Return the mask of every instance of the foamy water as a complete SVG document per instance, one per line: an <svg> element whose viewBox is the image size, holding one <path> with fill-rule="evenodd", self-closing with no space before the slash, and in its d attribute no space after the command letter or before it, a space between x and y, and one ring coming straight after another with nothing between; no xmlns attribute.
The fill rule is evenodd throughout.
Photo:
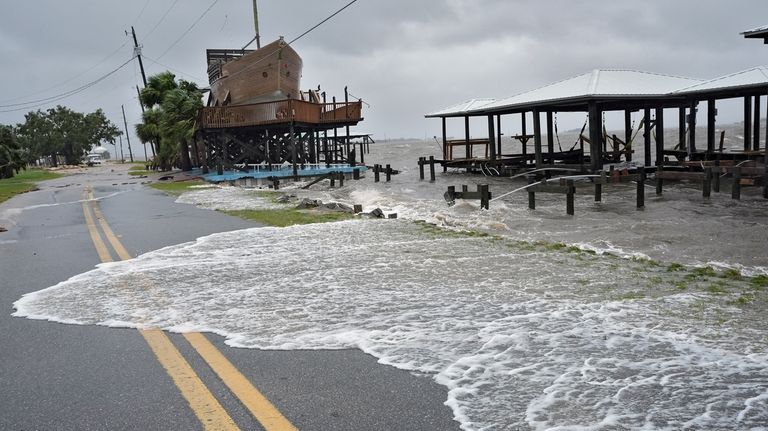
<svg viewBox="0 0 768 431"><path fill-rule="evenodd" d="M728 281L719 295L709 294L705 287L721 279L691 281L684 291L673 286L686 278L646 262L574 252L556 251L501 239L448 235L408 221L361 220L321 225L255 229L212 235L193 242L148 253L130 261L107 264L48 289L25 296L16 303L17 315L69 323L161 328L173 331L209 331L223 335L232 346L267 349L325 349L358 348L379 358L381 363L430 375L450 390L448 402L465 429L507 430L518 429L760 429L768 420L768 357L764 351L766 329L756 304L741 308L729 303L750 287L744 282Z"/></svg>
<svg viewBox="0 0 768 431"><path fill-rule="evenodd" d="M521 186L504 179L442 174L435 183L421 182L411 160L435 151L422 143L401 143L373 148L380 159L403 171L389 183L374 183L371 177L333 190L324 182L303 190L288 183L280 193L381 209L398 214L399 220L359 220L319 225L252 229L212 235L196 241L151 252L129 261L105 264L48 289L27 295L15 303L16 315L67 323L131 327L156 327L174 331L209 331L226 336L228 344L250 349L360 349L378 358L381 363L424 374L449 388L446 402L466 430L679 430L765 430L768 419L768 326L765 319L767 298L763 290L744 280L671 263L736 268L747 275L768 273L764 244L768 241L765 200L746 198L738 203L719 196L704 202L690 186L668 186L662 198L648 196L644 212L634 209L634 185L607 188L603 203L595 204L585 190L578 192L575 218L566 216L562 196L539 195L536 212L527 210L527 195L518 192L492 202L490 211L480 211L476 202L460 202L449 208L441 197L447 185L490 183L495 197ZM225 187L201 189L182 195L178 201L213 209L286 208L261 192ZM462 234L467 230L492 234L488 238Z"/></svg>

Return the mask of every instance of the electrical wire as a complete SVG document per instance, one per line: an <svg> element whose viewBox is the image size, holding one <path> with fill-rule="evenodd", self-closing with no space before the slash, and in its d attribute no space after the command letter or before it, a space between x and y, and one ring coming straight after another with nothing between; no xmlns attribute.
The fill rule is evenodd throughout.
<svg viewBox="0 0 768 431"><path fill-rule="evenodd" d="M193 29L196 24L200 22L205 15L217 4L219 0L214 0L210 6L188 27L184 33L180 36L158 57L158 60L164 56L174 47Z"/></svg>
<svg viewBox="0 0 768 431"><path fill-rule="evenodd" d="M0 101L0 103L13 102L28 97L36 96L51 90L62 86L84 75L102 64L114 56L123 48L127 45L128 41L126 40L123 44L94 65L72 77L58 83L54 85L32 93L17 97ZM0 108L7 107L18 106L26 103L17 103L19 104L0 105ZM28 103L35 103L35 101L27 102Z"/></svg>
<svg viewBox="0 0 768 431"><path fill-rule="evenodd" d="M178 2L180 0L174 0L174 1L171 5L165 12L160 19L155 25L147 34L143 36L145 39L149 37L160 25L164 20L166 17L175 6Z"/></svg>
<svg viewBox="0 0 768 431"><path fill-rule="evenodd" d="M134 56L116 68L104 75L75 89L46 98L20 104L0 105L0 108L9 107L16 107L18 108L4 110L0 110L0 113L15 112L43 106L69 97L80 93L106 79L120 70L135 59L137 57Z"/></svg>
<svg viewBox="0 0 768 431"><path fill-rule="evenodd" d="M138 15L133 21L135 23L140 19L150 2L152 0L147 0L144 5L140 11Z"/></svg>
<svg viewBox="0 0 768 431"><path fill-rule="evenodd" d="M194 79L199 82L206 82L206 80L190 74L184 72L161 63L143 54L143 58L157 65L180 74Z"/></svg>
<svg viewBox="0 0 768 431"><path fill-rule="evenodd" d="M319 27L323 24L331 19L350 6L359 0L352 0L344 6L309 29L303 33L286 44L285 46L289 46L300 39ZM230 78L236 76L249 70L263 62L270 59L274 54L278 54L283 47L280 47L273 52L266 56L252 63L246 67L227 76Z"/></svg>

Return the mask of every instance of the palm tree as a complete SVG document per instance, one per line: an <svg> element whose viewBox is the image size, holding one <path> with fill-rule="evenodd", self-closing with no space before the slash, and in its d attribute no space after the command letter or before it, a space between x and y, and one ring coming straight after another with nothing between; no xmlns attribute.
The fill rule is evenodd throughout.
<svg viewBox="0 0 768 431"><path fill-rule="evenodd" d="M154 162L163 170L168 170L180 159L182 170L191 170L191 164L189 149L189 143L194 133L194 122L198 112L202 105L202 94L196 84L182 80L176 81L175 75L170 72L164 72L150 77L146 88L140 94L141 101L148 109L143 113L142 124L136 125L136 133L143 142L155 142L158 147L156 152L158 160Z"/></svg>

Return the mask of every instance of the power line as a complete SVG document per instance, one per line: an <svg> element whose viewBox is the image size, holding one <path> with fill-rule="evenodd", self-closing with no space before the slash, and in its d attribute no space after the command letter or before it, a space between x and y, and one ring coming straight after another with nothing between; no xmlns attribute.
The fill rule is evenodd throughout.
<svg viewBox="0 0 768 431"><path fill-rule="evenodd" d="M0 105L0 107L19 107L17 108L4 110L0 110L0 113L3 113L20 111L47 105L80 93L104 80L114 74L134 60L135 56L134 56L116 68L95 80L69 91L50 97L18 104Z"/></svg>
<svg viewBox="0 0 768 431"><path fill-rule="evenodd" d="M102 64L114 56L123 48L127 45L128 41L126 41L120 46L97 63L85 70L72 77L58 83L54 85L32 93L26 94L26 95L0 101L0 103L12 102L27 97L35 96L56 88L60 87L84 75ZM0 107L5 107L21 105L25 103L20 103L16 105L0 105ZM34 101L26 103L36 103Z"/></svg>
<svg viewBox="0 0 768 431"><path fill-rule="evenodd" d="M344 6L309 29L303 33L286 44L286 46L289 46L295 42L302 38L328 21L353 4L359 0L352 0ZM252 63L246 67L227 76L231 78L238 75L256 66L262 62L267 60L273 55L279 53L282 47L277 49L269 55L264 57L259 60Z"/></svg>
<svg viewBox="0 0 768 431"><path fill-rule="evenodd" d="M152 0L147 0L142 8L139 13L137 17L133 20L134 24L140 19L150 2Z"/></svg>
<svg viewBox="0 0 768 431"><path fill-rule="evenodd" d="M196 24L200 22L205 15L214 7L219 0L214 0L212 4L188 27L186 31L169 46L157 59L160 59L166 54L174 47L193 29Z"/></svg>
<svg viewBox="0 0 768 431"><path fill-rule="evenodd" d="M145 39L149 37L159 26L164 20L169 13L175 6L178 2L180 0L174 0L174 1L171 5L165 12L160 19L155 25L144 37Z"/></svg>
<svg viewBox="0 0 768 431"><path fill-rule="evenodd" d="M194 78L196 81L205 82L206 80L190 74L184 72L166 65L159 62L145 55L144 54L144 58L157 65L185 76L192 78Z"/></svg>
<svg viewBox="0 0 768 431"><path fill-rule="evenodd" d="M359 0L352 0L347 4L314 26L289 42L288 41L288 46L302 38L320 26L334 17L353 4Z"/></svg>

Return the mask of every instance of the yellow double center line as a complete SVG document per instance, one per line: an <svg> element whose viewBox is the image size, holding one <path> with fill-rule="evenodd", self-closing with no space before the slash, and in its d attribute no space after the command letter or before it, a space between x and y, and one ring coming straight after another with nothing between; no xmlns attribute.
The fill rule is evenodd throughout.
<svg viewBox="0 0 768 431"><path fill-rule="evenodd" d="M164 332L157 329L144 329L139 331L161 364L167 372L202 424L205 430L235 430L239 429L231 417L206 386ZM267 431L290 431L297 430L259 390L201 333L185 333L184 337L245 407ZM113 258L109 249L99 233L99 228L120 260L127 260L132 258L107 223L90 188L85 188L83 195L83 211L91 239L102 262L112 262Z"/></svg>

